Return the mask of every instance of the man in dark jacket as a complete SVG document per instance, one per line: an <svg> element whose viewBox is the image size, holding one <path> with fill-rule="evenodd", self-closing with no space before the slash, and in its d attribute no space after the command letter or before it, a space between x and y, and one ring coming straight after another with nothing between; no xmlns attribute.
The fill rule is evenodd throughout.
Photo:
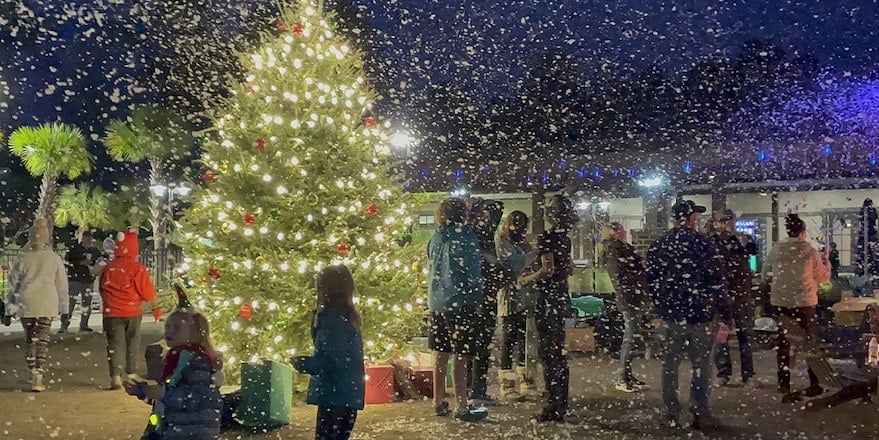
<svg viewBox="0 0 879 440"><path fill-rule="evenodd" d="M685 352L693 366L690 409L694 416L693 427L699 429L720 423L710 413L708 402L712 367L711 354L715 337L713 322L718 311L723 321L729 321L729 297L727 284L723 272L722 258L708 236L698 231L700 216L706 209L690 201L680 201L673 208L676 225L651 245L647 255L648 289L658 312L664 323L665 336L662 363L663 368L662 379L663 397L668 413L665 421L667 425L677 427L681 408L677 391L678 387L679 367Z"/></svg>
<svg viewBox="0 0 879 440"><path fill-rule="evenodd" d="M624 332L620 352L620 359L621 377L615 388L620 391L628 393L636 392L644 383L634 377L631 366L632 358L632 348L635 332L643 316L646 296L646 280L643 259L628 242L625 228L619 223L613 222L604 230L603 253L603 258L614 287L617 308L623 316L624 324Z"/></svg>
<svg viewBox="0 0 879 440"><path fill-rule="evenodd" d="M74 244L67 255L70 300L68 313L61 316L61 328L59 333L66 333L72 320L77 296L81 296L81 312L80 331L88 333L93 331L88 325L91 312L93 288L96 277L94 269L101 257L101 251L96 248L93 243L93 238L90 232L85 232L79 243Z"/></svg>
<svg viewBox="0 0 879 440"><path fill-rule="evenodd" d="M747 237L738 234L735 230L735 214L727 208L718 217L716 227L718 232L712 237L724 261L726 277L733 305L732 312L740 351L742 382L747 386L754 375L753 357L750 346L751 333L754 324L755 298L752 292L753 276L749 263L750 257L757 252L756 244ZM717 346L715 362L718 372L718 378L721 385L727 385L732 372L732 362L729 351L729 344L724 342Z"/></svg>

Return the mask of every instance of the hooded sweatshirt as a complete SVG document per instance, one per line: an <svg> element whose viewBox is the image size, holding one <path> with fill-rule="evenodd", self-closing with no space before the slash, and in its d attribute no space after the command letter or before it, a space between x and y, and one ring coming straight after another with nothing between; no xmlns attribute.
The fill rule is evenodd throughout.
<svg viewBox="0 0 879 440"><path fill-rule="evenodd" d="M831 270L828 260L822 257L814 247L805 240L794 236L786 241L777 243L770 251L763 269L763 279L771 276L772 280L770 297L772 305L776 307L790 308L811 307L817 305L819 284L830 280Z"/></svg>
<svg viewBox="0 0 879 440"><path fill-rule="evenodd" d="M7 311L23 318L54 317L62 313L67 313L69 301L67 276L63 261L52 249L49 242L48 228L44 220L38 218L31 231L29 247L15 263L9 277L11 294L7 300Z"/></svg>
<svg viewBox="0 0 879 440"><path fill-rule="evenodd" d="M108 264L101 273L100 284L100 292L104 307L103 317L116 318L122 318L142 316L141 302L153 302L156 298L156 293L147 269L136 260L139 253L139 247L136 233L130 232L121 233L117 241L115 251L115 259Z"/></svg>
<svg viewBox="0 0 879 440"><path fill-rule="evenodd" d="M477 236L472 227L468 225L453 225L440 226L431 238L428 247L428 256L430 263L428 294L429 298L429 309L433 312L445 313L480 304L483 300L482 259Z"/></svg>

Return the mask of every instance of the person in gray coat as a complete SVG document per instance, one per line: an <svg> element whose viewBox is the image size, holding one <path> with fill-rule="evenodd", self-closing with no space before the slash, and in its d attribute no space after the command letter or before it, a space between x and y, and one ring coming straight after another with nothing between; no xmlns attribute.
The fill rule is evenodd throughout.
<svg viewBox="0 0 879 440"><path fill-rule="evenodd" d="M26 335L26 361L31 377L31 390L38 393L46 389L43 380L47 358L50 328L53 318L67 312L69 303L67 274L62 259L52 250L46 219L37 219L30 232L29 241L26 248L14 265L9 277L10 293L7 299L6 310L8 316L19 316Z"/></svg>

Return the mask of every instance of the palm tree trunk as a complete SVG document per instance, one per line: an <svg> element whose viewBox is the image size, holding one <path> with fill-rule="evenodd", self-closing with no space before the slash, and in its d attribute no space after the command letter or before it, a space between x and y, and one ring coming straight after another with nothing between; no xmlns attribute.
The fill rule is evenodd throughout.
<svg viewBox="0 0 879 440"><path fill-rule="evenodd" d="M150 222L152 228L153 238L154 250L158 251L164 248L164 241L166 218L165 206L164 199L165 195L157 195L151 188L150 195L150 211L151 215ZM163 168L161 160L150 160L150 188L163 184L161 181Z"/></svg>
<svg viewBox="0 0 879 440"><path fill-rule="evenodd" d="M42 175L40 190L38 208L36 212L36 218L42 218L46 219L49 233L50 243L54 243L54 227L55 221L54 217L55 203L57 192L57 176L53 173L46 172Z"/></svg>

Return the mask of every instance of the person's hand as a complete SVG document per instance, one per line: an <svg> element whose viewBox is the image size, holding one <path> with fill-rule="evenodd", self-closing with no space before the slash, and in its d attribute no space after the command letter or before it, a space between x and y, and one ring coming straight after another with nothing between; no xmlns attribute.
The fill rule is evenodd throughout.
<svg viewBox="0 0 879 440"><path fill-rule="evenodd" d="M163 387L162 385L154 384L149 384L143 383L144 393L145 400L155 401L160 399L162 395Z"/></svg>
<svg viewBox="0 0 879 440"><path fill-rule="evenodd" d="M125 392L129 395L138 397L143 399L144 390L141 388L146 384L142 382L126 381L123 385Z"/></svg>
<svg viewBox="0 0 879 440"><path fill-rule="evenodd" d="M298 371L302 371L304 365L308 357L302 356L296 356L291 359L291 362L294 368Z"/></svg>

